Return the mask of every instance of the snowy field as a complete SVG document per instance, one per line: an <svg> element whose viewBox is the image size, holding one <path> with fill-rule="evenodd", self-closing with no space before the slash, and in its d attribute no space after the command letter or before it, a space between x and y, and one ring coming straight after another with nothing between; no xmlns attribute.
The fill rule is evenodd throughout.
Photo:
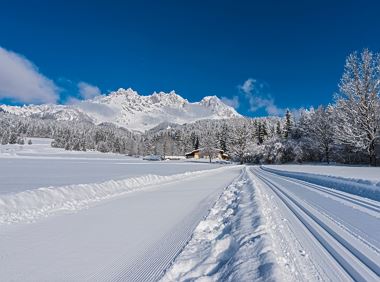
<svg viewBox="0 0 380 282"><path fill-rule="evenodd" d="M189 239L194 229L201 219L205 217L219 195L240 173L241 168L237 167L196 162L174 161L150 162L118 155L92 152L69 152L49 147L50 140L34 139L32 145L13 145L1 146L0 164L1 168L0 223L0 281L66 281L99 280L106 281L118 279L139 281L156 280L170 264Z"/></svg>
<svg viewBox="0 0 380 282"><path fill-rule="evenodd" d="M47 140L37 139L33 145L21 147L17 145L0 146L1 177L0 212L0 281L221 281L380 281L380 200L378 169L361 167L294 165L272 166L250 166L220 165L180 161L148 162L119 155L90 152L71 152L50 148Z"/></svg>
<svg viewBox="0 0 380 282"><path fill-rule="evenodd" d="M170 175L193 171L205 170L220 167L220 165L203 162L196 163L183 161L170 161L154 162L146 161L117 154L93 152L76 152L55 148L51 148L49 139L42 139L32 138L33 145L0 145L0 194L15 193L31 189L43 187L68 185L73 184L96 183L111 180L119 180L132 177L136 177L147 174L160 175Z"/></svg>

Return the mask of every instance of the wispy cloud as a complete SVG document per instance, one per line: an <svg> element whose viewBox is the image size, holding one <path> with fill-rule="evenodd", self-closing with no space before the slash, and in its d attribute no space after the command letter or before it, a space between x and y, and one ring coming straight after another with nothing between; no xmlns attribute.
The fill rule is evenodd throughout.
<svg viewBox="0 0 380 282"><path fill-rule="evenodd" d="M254 89L254 85L256 82L256 80L252 78L248 78L243 84L238 86L238 87L243 93L247 95L251 95Z"/></svg>
<svg viewBox="0 0 380 282"><path fill-rule="evenodd" d="M86 99L90 99L95 97L101 95L101 91L100 91L99 87L98 87L82 81L78 83L79 94L81 98Z"/></svg>
<svg viewBox="0 0 380 282"><path fill-rule="evenodd" d="M243 94L245 98L249 104L249 109L251 112L255 112L260 109L264 109L268 115L284 115L285 109L279 107L275 104L275 100L271 95L266 84L258 81L252 78L248 78L245 82L237 87Z"/></svg>
<svg viewBox="0 0 380 282"><path fill-rule="evenodd" d="M240 104L239 98L238 96L234 96L231 98L225 97L221 97L221 100L223 103L236 109L238 108Z"/></svg>
<svg viewBox="0 0 380 282"><path fill-rule="evenodd" d="M9 99L14 102L31 103L56 103L59 97L59 89L52 80L49 79L39 72L38 68L33 63L23 56L14 52L5 49L0 46L0 99L3 98Z"/></svg>
<svg viewBox="0 0 380 282"><path fill-rule="evenodd" d="M73 86L67 87L70 88L75 88L71 90L74 91L78 91L76 92L75 92L75 96L67 96L65 103L66 104L77 104L85 100L91 99L102 94L100 89L99 88L99 87L93 85L82 81L76 84L75 85L72 81L66 80L67 84Z"/></svg>

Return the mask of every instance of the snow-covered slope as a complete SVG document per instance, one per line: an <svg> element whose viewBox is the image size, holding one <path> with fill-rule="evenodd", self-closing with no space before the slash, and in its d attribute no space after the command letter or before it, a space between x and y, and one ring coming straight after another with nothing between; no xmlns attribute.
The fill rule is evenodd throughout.
<svg viewBox="0 0 380 282"><path fill-rule="evenodd" d="M36 117L46 119L52 119L68 121L92 121L91 117L87 115L87 114L76 107L72 106L60 105L45 104L41 105L27 105L20 107L21 106L16 106L0 105L0 111L3 110L3 111L21 116L30 117Z"/></svg>
<svg viewBox="0 0 380 282"><path fill-rule="evenodd" d="M106 96L102 95L90 100L86 100L73 105L31 105L23 107L0 105L0 108L7 112L23 116L35 116L43 118L51 118L59 120L80 120L91 121L97 124L104 122L111 122L123 127L133 130L143 131L154 127L163 122L168 122L181 124L194 122L201 119L226 119L230 118L241 117L232 107L225 105L217 96L209 96L205 97L199 102L192 103L178 95L173 90L169 93L160 92L147 96L142 96L132 89L120 89Z"/></svg>

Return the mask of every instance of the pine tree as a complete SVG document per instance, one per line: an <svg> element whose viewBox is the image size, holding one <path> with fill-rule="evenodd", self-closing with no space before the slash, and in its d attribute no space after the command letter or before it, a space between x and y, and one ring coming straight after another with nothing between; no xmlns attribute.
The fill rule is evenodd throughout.
<svg viewBox="0 0 380 282"><path fill-rule="evenodd" d="M236 127L235 129L233 143L231 151L235 158L242 164L245 162L245 159L250 150L249 145L250 144L249 139L249 132L246 126L244 125Z"/></svg>
<svg viewBox="0 0 380 282"><path fill-rule="evenodd" d="M282 135L281 125L280 121L277 121L276 126L276 133L278 137L281 137Z"/></svg>
<svg viewBox="0 0 380 282"><path fill-rule="evenodd" d="M5 145L9 143L9 134L7 130L4 130L1 141L2 146L3 145Z"/></svg>
<svg viewBox="0 0 380 282"><path fill-rule="evenodd" d="M259 122L257 126L257 132L258 144L261 145L264 141L263 128L261 127L263 127L261 122Z"/></svg>
<svg viewBox="0 0 380 282"><path fill-rule="evenodd" d="M224 152L228 152L227 144L228 134L228 128L226 124L224 123L221 128L220 132L219 133L219 143L220 149L224 151Z"/></svg>
<svg viewBox="0 0 380 282"><path fill-rule="evenodd" d="M287 139L291 137L292 123L292 116L288 108L285 115L284 133L284 138Z"/></svg>
<svg viewBox="0 0 380 282"><path fill-rule="evenodd" d="M18 140L17 134L14 132L13 131L10 135L9 140L9 144L16 144L17 142L17 138Z"/></svg>
<svg viewBox="0 0 380 282"><path fill-rule="evenodd" d="M197 135L196 138L194 145L194 150L198 150L199 148L199 138Z"/></svg>

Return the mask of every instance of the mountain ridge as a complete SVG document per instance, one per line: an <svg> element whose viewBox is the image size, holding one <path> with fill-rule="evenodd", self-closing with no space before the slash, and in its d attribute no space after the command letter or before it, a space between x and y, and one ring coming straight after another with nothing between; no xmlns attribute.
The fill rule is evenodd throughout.
<svg viewBox="0 0 380 282"><path fill-rule="evenodd" d="M16 106L0 105L0 110L21 116L28 116L49 119L72 121L87 121L97 124L109 122L128 129L138 131L143 131L148 130L164 122L180 124L189 123L204 119L226 119L243 117L235 109L225 104L216 96L205 96L200 102L190 102L173 91L168 93L162 92L155 92L150 95L144 96L130 88L126 89L121 88L106 95L101 95L69 105L63 105L49 104Z"/></svg>

